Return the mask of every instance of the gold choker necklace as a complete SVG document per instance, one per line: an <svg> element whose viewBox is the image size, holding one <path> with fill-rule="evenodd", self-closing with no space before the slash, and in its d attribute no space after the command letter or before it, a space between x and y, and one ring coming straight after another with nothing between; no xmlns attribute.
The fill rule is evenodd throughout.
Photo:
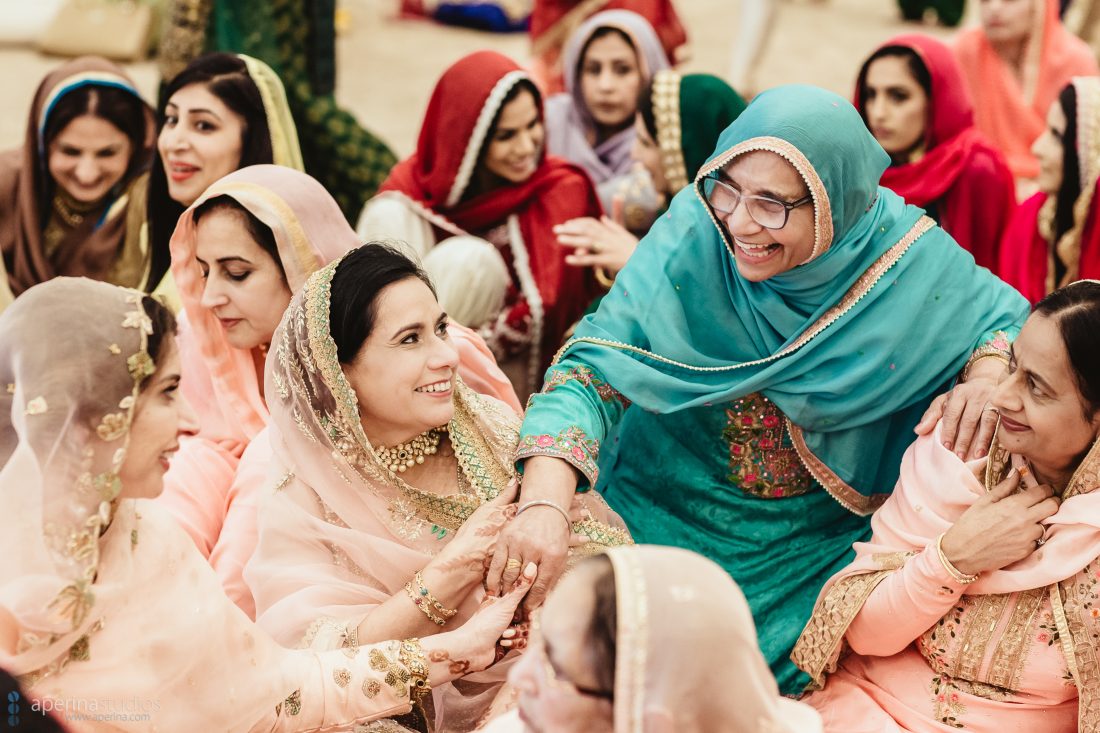
<svg viewBox="0 0 1100 733"><path fill-rule="evenodd" d="M402 473L418 464L423 464L426 456L436 454L441 438L441 433L447 428L441 427L432 429L420 434L406 442L400 443L392 447L380 447L375 449L374 453L381 463L388 468L391 473Z"/></svg>

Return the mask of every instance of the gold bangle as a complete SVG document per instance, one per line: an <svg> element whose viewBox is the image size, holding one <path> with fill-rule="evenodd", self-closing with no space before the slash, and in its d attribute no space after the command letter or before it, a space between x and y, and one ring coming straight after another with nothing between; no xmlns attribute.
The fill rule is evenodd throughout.
<svg viewBox="0 0 1100 733"><path fill-rule="evenodd" d="M410 675L410 683L409 696L412 703L416 705L432 691L429 679L429 670L425 654L418 638L411 638L401 642L398 657L401 664L406 667Z"/></svg>
<svg viewBox="0 0 1100 733"><path fill-rule="evenodd" d="M942 549L942 540L945 534L941 534L936 541L936 548L939 559L941 563L950 576L958 583L962 585L969 585L979 579L979 574L969 575L963 573L954 566L946 556Z"/></svg>
<svg viewBox="0 0 1100 733"><path fill-rule="evenodd" d="M457 609L448 609L427 589L424 583L421 571L417 571L414 575L414 580L406 583L405 588L406 592L417 607L432 621L441 627L457 614ZM414 581L417 588L412 587Z"/></svg>
<svg viewBox="0 0 1100 733"><path fill-rule="evenodd" d="M614 275L609 275L605 268L602 266L598 266L594 268L594 276L599 285L609 290L613 287L615 280Z"/></svg>
<svg viewBox="0 0 1100 733"><path fill-rule="evenodd" d="M965 367L960 380L965 383L968 379L973 367L985 359L995 358L1002 362L1006 368L1009 364L1009 359L999 352L988 352L972 358Z"/></svg>

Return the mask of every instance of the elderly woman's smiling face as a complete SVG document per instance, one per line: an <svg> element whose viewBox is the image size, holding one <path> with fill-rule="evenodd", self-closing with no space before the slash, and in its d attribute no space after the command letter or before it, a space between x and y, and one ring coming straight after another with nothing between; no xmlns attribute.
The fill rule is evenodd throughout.
<svg viewBox="0 0 1100 733"><path fill-rule="evenodd" d="M1100 433L1100 414L1084 399L1057 315L1050 316L1034 312L1028 319L1013 346L1010 374L998 387L990 403L1000 414L998 437L1001 447L1028 459L1040 480L1060 488L1067 482L1077 465Z"/></svg>
<svg viewBox="0 0 1100 733"><path fill-rule="evenodd" d="M801 265L809 259L814 249L814 208L806 184L796 169L779 155L768 151L755 151L739 156L713 175L725 186L712 186L713 194L708 194L715 215L724 225L732 238L736 267L745 279L756 282L763 281Z"/></svg>

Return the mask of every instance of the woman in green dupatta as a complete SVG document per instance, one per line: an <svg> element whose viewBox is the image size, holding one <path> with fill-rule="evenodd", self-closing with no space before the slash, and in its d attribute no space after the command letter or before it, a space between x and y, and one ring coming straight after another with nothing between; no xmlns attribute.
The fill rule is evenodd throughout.
<svg viewBox="0 0 1100 733"><path fill-rule="evenodd" d="M575 249L566 259L568 265L596 268L596 278L609 288L612 279L625 265L637 246L639 238L632 233L639 218L655 210L662 214L672 197L689 183L707 159L722 132L747 107L744 99L722 79L708 74L683 74L668 69L657 72L640 94L635 122L635 141L632 154L640 169L628 178L621 195L622 210L600 218L580 217L558 225L555 229L559 244ZM594 312L598 299L588 312Z"/></svg>
<svg viewBox="0 0 1100 733"><path fill-rule="evenodd" d="M521 500L560 504L598 482L639 541L690 548L719 562L743 588L754 613L762 649L785 693L800 691L806 679L787 658L823 582L851 559L851 542L869 537L869 516L896 483L901 458L925 409L968 367L970 380L955 390L946 421L962 419L955 450L965 454L982 409L1005 368L1001 355L1027 312L1027 302L985 269L920 211L877 183L889 160L848 101L810 86L787 86L764 93L721 135L716 151L652 229L595 314L584 319L547 374L543 391L532 398L522 427L517 462L526 473ZM502 533L487 581L513 578L515 561L540 563L540 583L554 576L567 541L565 523L551 510L525 512Z"/></svg>
<svg viewBox="0 0 1100 733"><path fill-rule="evenodd" d="M396 157L384 142L360 125L353 115L338 106L335 99L335 51L334 2L305 3L295 0L171 0L168 21L159 49L161 73L165 81L174 78L187 64L205 52L218 51L245 54L267 63L282 80L298 133L306 171L324 185L351 222L366 201L373 196L396 162Z"/></svg>

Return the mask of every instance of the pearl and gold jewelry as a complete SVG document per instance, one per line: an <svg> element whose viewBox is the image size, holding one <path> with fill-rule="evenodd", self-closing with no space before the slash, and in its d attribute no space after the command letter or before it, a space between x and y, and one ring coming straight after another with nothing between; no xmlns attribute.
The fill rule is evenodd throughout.
<svg viewBox="0 0 1100 733"><path fill-rule="evenodd" d="M424 463L425 457L436 454L441 440L441 433L446 428L434 428L413 438L409 441L390 447L377 447L374 452L379 461L394 474L402 473L416 465Z"/></svg>

